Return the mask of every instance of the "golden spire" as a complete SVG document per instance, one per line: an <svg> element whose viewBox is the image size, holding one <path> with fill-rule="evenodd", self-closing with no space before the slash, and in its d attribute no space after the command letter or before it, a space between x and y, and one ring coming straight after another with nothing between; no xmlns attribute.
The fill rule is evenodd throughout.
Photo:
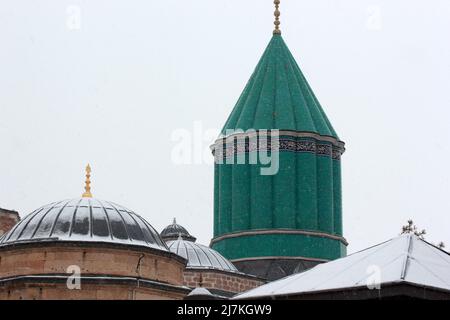
<svg viewBox="0 0 450 320"><path fill-rule="evenodd" d="M85 191L82 196L84 198L92 198L91 190L90 189L90 185L91 183L90 178L91 168L89 164L86 167L86 176L85 187Z"/></svg>
<svg viewBox="0 0 450 320"><path fill-rule="evenodd" d="M275 7L275 11L274 13L275 17L275 21L274 22L275 28L273 32L274 36L275 34L280 35L281 33L281 29L280 31L279 27L281 23L280 22L280 16L281 14L279 10L280 0L274 0Z"/></svg>

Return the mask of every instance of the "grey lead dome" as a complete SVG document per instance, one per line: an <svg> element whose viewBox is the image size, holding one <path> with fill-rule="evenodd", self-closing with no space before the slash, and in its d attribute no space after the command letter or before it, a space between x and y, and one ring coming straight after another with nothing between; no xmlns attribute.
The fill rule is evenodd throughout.
<svg viewBox="0 0 450 320"><path fill-rule="evenodd" d="M162 230L161 234L161 238L165 241L177 240L179 238L190 241L195 242L196 238L191 235L190 234L184 227L176 223L176 219L174 219L173 223Z"/></svg>
<svg viewBox="0 0 450 320"><path fill-rule="evenodd" d="M0 239L0 246L26 242L53 241L100 242L144 246L167 251L167 247L160 237L157 231L144 219L132 211L114 203L93 198L78 198L53 203L39 208L27 216L12 229Z"/></svg>
<svg viewBox="0 0 450 320"><path fill-rule="evenodd" d="M180 239L180 240L171 241L167 242L170 251L188 260L187 268L198 269L213 269L232 272L239 272L235 266L229 261L216 251L206 246L189 241Z"/></svg>

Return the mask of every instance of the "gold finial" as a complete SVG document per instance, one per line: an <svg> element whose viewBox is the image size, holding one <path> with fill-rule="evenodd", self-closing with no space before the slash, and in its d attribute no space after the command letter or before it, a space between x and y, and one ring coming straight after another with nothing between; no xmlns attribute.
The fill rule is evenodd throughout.
<svg viewBox="0 0 450 320"><path fill-rule="evenodd" d="M85 191L82 196L84 198L92 198L91 190L90 189L90 185L91 183L90 178L91 168L89 164L86 167L86 176L85 187Z"/></svg>
<svg viewBox="0 0 450 320"><path fill-rule="evenodd" d="M281 33L281 31L279 27L281 23L280 22L280 16L281 14L279 10L280 0L274 0L275 7L275 11L274 13L275 17L275 21L274 22L275 28L273 32L274 36L275 34L280 35Z"/></svg>

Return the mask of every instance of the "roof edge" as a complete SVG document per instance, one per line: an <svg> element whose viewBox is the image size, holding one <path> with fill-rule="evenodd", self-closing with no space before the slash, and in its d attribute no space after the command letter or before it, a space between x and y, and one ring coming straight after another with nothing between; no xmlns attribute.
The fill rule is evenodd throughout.
<svg viewBox="0 0 450 320"><path fill-rule="evenodd" d="M174 253L169 250L164 250L161 248L151 247L143 245L135 244L114 243L110 242L88 241L73 241L63 240L45 239L40 241L26 241L10 243L0 244L0 251L3 251L27 248L40 247L60 247L58 246L67 247L74 247L79 248L88 247L98 247L111 249L124 250L128 251L132 249L136 251L146 252L155 254L155 253L172 258L186 265L188 260Z"/></svg>
<svg viewBox="0 0 450 320"><path fill-rule="evenodd" d="M239 294L232 298L232 300L241 300L264 299L274 299L278 298L285 299L292 297L298 297L316 295L325 294L342 293L346 291L353 291L366 290L372 292L379 292L383 290L387 290L395 286L402 285L406 285L416 287L422 289L432 290L438 292L450 295L450 290L445 289L437 287L429 286L415 283L402 280L403 281L393 281L380 284L383 286L379 289L375 289L371 290L365 286L346 287L340 288L319 290L313 291L308 291L296 293L286 294L282 294L264 295L239 298L239 296L246 293Z"/></svg>

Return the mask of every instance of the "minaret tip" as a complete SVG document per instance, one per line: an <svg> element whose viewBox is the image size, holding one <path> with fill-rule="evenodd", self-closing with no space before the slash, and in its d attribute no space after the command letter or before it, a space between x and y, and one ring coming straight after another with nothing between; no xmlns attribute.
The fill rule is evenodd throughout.
<svg viewBox="0 0 450 320"><path fill-rule="evenodd" d="M281 24L280 20L280 16L281 14L279 9L280 1L281 0L274 0L275 7L275 11L274 13L275 17L275 21L274 22L275 28L273 32L274 35L281 35L280 24Z"/></svg>
<svg viewBox="0 0 450 320"><path fill-rule="evenodd" d="M90 185L91 183L90 178L91 168L89 164L88 164L85 169L86 171L85 189L85 191L82 196L84 198L92 198L91 190L90 189Z"/></svg>

